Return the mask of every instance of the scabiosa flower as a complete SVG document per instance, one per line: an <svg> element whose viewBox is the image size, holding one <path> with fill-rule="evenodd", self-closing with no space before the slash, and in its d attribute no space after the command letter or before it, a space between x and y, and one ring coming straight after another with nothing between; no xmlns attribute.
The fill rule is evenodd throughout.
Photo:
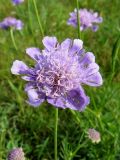
<svg viewBox="0 0 120 160"><path fill-rule="evenodd" d="M24 2L24 0L12 0L12 3L15 5L17 5Z"/></svg>
<svg viewBox="0 0 120 160"><path fill-rule="evenodd" d="M80 24L80 30L82 31L88 28L90 28L94 31L97 31L98 29L98 25L95 24L100 23L103 21L102 17L98 16L98 13L97 12L93 12L91 9L90 11L86 9L81 9L79 10ZM67 22L68 25L72 25L73 27L77 27L78 23L77 22L77 9L75 9L73 13L72 11L70 14L70 17Z"/></svg>
<svg viewBox="0 0 120 160"><path fill-rule="evenodd" d="M70 108L76 110L82 111L85 107L85 106L89 104L89 97L85 95L83 88L81 87L85 84L92 86L100 86L102 83L102 78L99 72L99 66L95 62L95 56L90 52L85 53L83 47L83 43L80 39L70 40L72 39L67 39L60 44L57 41L56 37L44 37L43 41L42 41L45 47L41 52L38 48L30 48L26 49L26 53L33 59L34 59L36 64L34 68L29 68L26 64L19 60L15 60L11 69L12 74L18 75L23 74L22 79L29 81L25 88L29 98L28 103L33 106L38 106L46 100L49 103L57 107L66 108Z"/></svg>
<svg viewBox="0 0 120 160"><path fill-rule="evenodd" d="M10 152L8 155L8 160L25 160L24 152L23 152L22 148L18 148L14 149L11 151Z"/></svg>
<svg viewBox="0 0 120 160"><path fill-rule="evenodd" d="M93 143L99 143L101 139L100 134L99 132L94 129L89 129L88 131L88 135L89 139L91 139Z"/></svg>
<svg viewBox="0 0 120 160"><path fill-rule="evenodd" d="M4 29L8 29L8 28L12 27L17 30L21 30L23 27L23 22L20 20L15 19L17 18L11 17L7 17L1 22L0 23L0 28Z"/></svg>

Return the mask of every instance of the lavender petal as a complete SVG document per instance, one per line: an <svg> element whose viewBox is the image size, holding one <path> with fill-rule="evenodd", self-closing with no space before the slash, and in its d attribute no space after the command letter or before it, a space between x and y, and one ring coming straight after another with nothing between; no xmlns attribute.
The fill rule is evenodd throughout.
<svg viewBox="0 0 120 160"><path fill-rule="evenodd" d="M67 98L68 104L67 102L66 107L71 109L76 110L83 111L85 108L90 102L89 97L85 95L85 94L82 88L80 87L81 88L74 89L68 92L67 94Z"/></svg>
<svg viewBox="0 0 120 160"><path fill-rule="evenodd" d="M33 59L37 61L39 60L39 56L41 55L40 50L38 48L32 47L33 48L28 48L26 49L26 53Z"/></svg>
<svg viewBox="0 0 120 160"><path fill-rule="evenodd" d="M12 74L18 75L22 74L26 74L26 72L27 72L29 68L28 67L24 62L17 60L16 59L13 63L12 68L11 66L11 70Z"/></svg>
<svg viewBox="0 0 120 160"><path fill-rule="evenodd" d="M45 101L45 96L42 94L38 92L33 88L32 88L28 90L27 91L27 92L29 100L27 102L31 105L35 107L39 106L39 105Z"/></svg>
<svg viewBox="0 0 120 160"><path fill-rule="evenodd" d="M56 37L51 37L45 36L47 37L44 37L42 41L47 50L49 51L54 48L55 48L57 44L57 40Z"/></svg>

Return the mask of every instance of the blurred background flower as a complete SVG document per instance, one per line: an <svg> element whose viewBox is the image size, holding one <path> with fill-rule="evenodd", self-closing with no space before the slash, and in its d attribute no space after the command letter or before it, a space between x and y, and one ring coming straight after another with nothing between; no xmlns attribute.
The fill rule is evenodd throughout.
<svg viewBox="0 0 120 160"><path fill-rule="evenodd" d="M1 22L0 23L0 28L4 29L8 29L8 28L12 27L13 29L20 30L23 28L23 22L22 21L17 19L13 17L7 17Z"/></svg>
<svg viewBox="0 0 120 160"><path fill-rule="evenodd" d="M96 24L101 23L102 23L103 20L102 17L98 16L98 13L97 12L93 12L91 9L90 11L86 9L80 9L78 13L79 13L80 21L80 30L82 31L88 28L90 28L94 31L97 31L98 29L98 25ZM72 25L73 27L77 27L78 23L77 22L77 9L75 9L73 13L72 11L70 14L70 17L67 22L68 25Z"/></svg>
<svg viewBox="0 0 120 160"><path fill-rule="evenodd" d="M100 133L94 129L89 129L88 131L88 135L89 139L91 139L93 143L99 143L101 140Z"/></svg>
<svg viewBox="0 0 120 160"><path fill-rule="evenodd" d="M15 5L17 5L24 2L24 0L12 0L12 3Z"/></svg>
<svg viewBox="0 0 120 160"><path fill-rule="evenodd" d="M11 150L9 154L8 155L8 160L25 160L24 152L23 152L22 148L17 148L12 150Z"/></svg>

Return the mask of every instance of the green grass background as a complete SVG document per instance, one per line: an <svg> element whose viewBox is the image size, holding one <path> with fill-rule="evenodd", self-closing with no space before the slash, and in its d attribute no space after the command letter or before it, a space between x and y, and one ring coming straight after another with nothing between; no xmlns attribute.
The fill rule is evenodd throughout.
<svg viewBox="0 0 120 160"><path fill-rule="evenodd" d="M68 109L65 110L59 109L58 141L58 150L59 160L120 160L120 71L120 58L119 53L116 59L112 59L112 52L116 41L120 35L120 0L80 0L79 2L81 8L90 8L100 13L104 20L99 29L95 34L90 30L84 32L84 44L88 52L91 51L96 55L96 60L100 67L100 71L103 77L104 83L100 88L85 87L86 93L90 96L91 102L84 112L73 112ZM21 19L24 23L24 28L21 32L15 30L14 35L18 50L16 51L11 40L9 30L4 30L0 29L0 160L5 160L9 151L13 148L18 147L22 147L28 160L54 160L54 118L55 108L47 104L43 104L41 107L35 108L27 105L25 101L28 98L24 92L24 83L19 76L15 76L11 74L10 70L13 60L17 59L25 61L26 64L33 65L33 61L25 54L25 49L34 46L41 48L43 48L42 41L42 37L34 9L32 0L27 0L22 4L18 6L13 6L10 0L0 0L0 21L2 21L4 17L11 16ZM60 42L69 37L73 39L77 37L77 31L78 30L66 25L66 22L69 17L69 13L76 7L76 0L36 0L39 13L45 34L49 36L56 36ZM93 144L88 138L86 133L89 128L94 128L100 132L101 136L101 142L98 144ZM116 60L115 72L114 76L111 82L112 68L112 60Z"/></svg>

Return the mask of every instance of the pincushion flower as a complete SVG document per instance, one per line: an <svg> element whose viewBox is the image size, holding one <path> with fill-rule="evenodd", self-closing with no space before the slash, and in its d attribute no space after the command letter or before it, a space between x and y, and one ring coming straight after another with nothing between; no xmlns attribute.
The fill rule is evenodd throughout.
<svg viewBox="0 0 120 160"><path fill-rule="evenodd" d="M70 40L72 39L67 39L60 44L55 37L44 37L42 42L45 48L42 51L37 48L30 48L26 49L26 53L35 61L35 67L29 68L24 62L17 60L14 61L11 70L12 74L23 75L21 78L28 82L25 88L28 96L28 103L33 106L39 106L42 102L46 101L51 104L57 107L64 108L62 109L68 108L81 111L89 104L89 97L85 95L83 88L83 84L91 86L98 86L102 85L102 78L99 72L99 66L95 62L95 56L90 52L85 53L83 47L83 43L80 39Z"/></svg>
<svg viewBox="0 0 120 160"><path fill-rule="evenodd" d="M10 152L8 156L8 160L25 160L25 156L23 151L22 148L16 148L11 151Z"/></svg>
<svg viewBox="0 0 120 160"><path fill-rule="evenodd" d="M15 19L17 18L11 17L7 17L1 22L0 23L0 28L5 29L7 29L11 27L17 30L21 30L23 27L23 22L20 20Z"/></svg>
<svg viewBox="0 0 120 160"><path fill-rule="evenodd" d="M80 9L78 12L80 19L80 30L82 31L87 29L90 28L94 31L97 31L98 29L98 25L96 24L101 23L102 23L103 20L102 17L98 16L98 13L97 12L93 12L91 9L90 11L86 9ZM78 23L77 22L77 9L75 9L73 10L75 11L70 13L70 17L67 22L68 25L72 25L73 27L77 27Z"/></svg>
<svg viewBox="0 0 120 160"><path fill-rule="evenodd" d="M101 141L101 137L99 132L94 129L89 128L91 129L88 130L88 134L89 140L90 138L92 142L95 143L99 143Z"/></svg>
<svg viewBox="0 0 120 160"><path fill-rule="evenodd" d="M12 0L12 3L15 5L17 5L24 2L24 0Z"/></svg>

